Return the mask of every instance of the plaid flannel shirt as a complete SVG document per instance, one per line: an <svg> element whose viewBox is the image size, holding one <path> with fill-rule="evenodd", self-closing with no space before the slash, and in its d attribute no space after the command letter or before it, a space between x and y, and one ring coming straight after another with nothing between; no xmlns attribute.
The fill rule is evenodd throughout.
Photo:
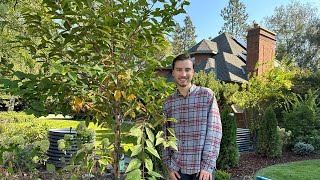
<svg viewBox="0 0 320 180"><path fill-rule="evenodd" d="M182 96L178 90L164 101L164 110L168 118L175 118L178 122L167 122L163 128L166 138L170 135L166 128L171 128L174 130L177 140L178 151L176 151L170 147L163 149L163 160L169 170L180 171L185 174L194 174L200 172L200 170L205 170L209 172L213 172L216 166L216 161L218 157L220 147L220 143L222 135L222 128L218 106L213 92L208 88L200 87L192 85L187 96Z"/></svg>

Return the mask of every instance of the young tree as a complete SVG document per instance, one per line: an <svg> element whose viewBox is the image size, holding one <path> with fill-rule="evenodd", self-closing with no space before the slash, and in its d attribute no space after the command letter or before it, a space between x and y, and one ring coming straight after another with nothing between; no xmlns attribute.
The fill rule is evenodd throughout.
<svg viewBox="0 0 320 180"><path fill-rule="evenodd" d="M149 157L151 155L160 158L155 146L161 145L175 147L175 138L163 139L163 131L155 135L153 129L161 123L167 121L161 113L161 102L173 89L165 83L164 79L154 77L155 68L168 65L167 61L160 61L153 56L167 46L164 34L168 34L174 26L173 15L185 12L183 7L190 3L186 1L173 1L169 2L139 0L135 1L97 0L89 1L67 0L43 0L39 11L24 9L23 17L27 26L26 35L17 37L21 46L27 47L33 58L43 63L39 75L15 70L10 65L1 68L17 79L5 78L0 81L7 92L20 96L29 101L30 105L28 111L38 116L45 115L52 112L66 114L76 111L84 110L88 112L86 122L92 121L100 124L104 124L114 130L113 155L113 174L115 178L120 178L119 164L121 149L120 145L122 137L121 128L122 122L126 120L136 120L136 125L131 129L129 134L136 137L137 141L131 152L131 156L135 157L127 168L128 178L137 179L139 175L144 179L150 177L161 177L161 175L153 171L153 164Z"/></svg>
<svg viewBox="0 0 320 180"><path fill-rule="evenodd" d="M234 167L237 167L239 164L239 151L236 139L237 134L236 119L232 112L232 110L230 106L227 105L223 107L221 114L221 118L223 133L218 160L217 161L217 167L220 169L226 169Z"/></svg>
<svg viewBox="0 0 320 180"><path fill-rule="evenodd" d="M282 154L282 142L279 135L277 131L277 119L275 114L272 108L272 106L269 106L265 111L261 121L260 126L258 131L257 152L262 155L268 157L280 157Z"/></svg>
<svg viewBox="0 0 320 180"><path fill-rule="evenodd" d="M265 17L264 26L271 30L277 34L277 59L281 60L284 56L288 55L292 61L298 65L302 68L308 68L314 71L318 70L320 67L319 36L320 31L319 26L320 18L318 9L314 6L308 3L304 4L298 1L291 1L291 3L287 5L282 5L275 8L273 15L269 17Z"/></svg>
<svg viewBox="0 0 320 180"><path fill-rule="evenodd" d="M173 49L173 54L176 55L180 54L187 51L193 46L196 44L196 40L195 40L197 36L195 32L195 26L194 26L190 17L191 16L186 16L184 20L184 26L182 27L180 27L179 23L176 23L176 26L175 31L173 35L173 39L172 43Z"/></svg>
<svg viewBox="0 0 320 180"><path fill-rule="evenodd" d="M239 38L245 40L246 40L247 30L249 26L247 23L248 15L246 12L246 7L243 3L238 0L229 0L228 6L226 7L222 10L220 15L223 19L225 21L223 26L219 32L220 33L228 32L232 34L235 38Z"/></svg>

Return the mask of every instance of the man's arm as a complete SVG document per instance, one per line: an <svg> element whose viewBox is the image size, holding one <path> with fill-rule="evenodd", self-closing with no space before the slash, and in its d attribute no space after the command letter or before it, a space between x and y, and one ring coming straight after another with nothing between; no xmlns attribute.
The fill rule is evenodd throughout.
<svg viewBox="0 0 320 180"><path fill-rule="evenodd" d="M212 93L212 97L210 98L208 103L210 104L208 111L208 119L207 130L205 139L205 143L202 155L201 168L201 169L206 171L209 172L213 172L213 171L216 166L216 161L218 157L219 153L221 137L222 137L222 128L219 110L215 96Z"/></svg>

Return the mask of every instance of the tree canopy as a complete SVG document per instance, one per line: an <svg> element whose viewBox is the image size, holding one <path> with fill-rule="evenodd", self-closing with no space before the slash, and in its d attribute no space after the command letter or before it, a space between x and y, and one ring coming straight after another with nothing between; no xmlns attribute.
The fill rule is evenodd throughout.
<svg viewBox="0 0 320 180"><path fill-rule="evenodd" d="M248 13L246 13L246 7L243 3L238 0L229 0L228 6L221 10L221 14L220 14L224 21L225 21L224 24L219 32L220 34L226 32L228 32L232 34L235 38L239 38L245 40L247 34L247 30L249 26L247 23L248 15Z"/></svg>
<svg viewBox="0 0 320 180"><path fill-rule="evenodd" d="M320 18L318 9L310 4L297 1L291 1L291 3L287 5L282 5L275 8L273 15L265 17L265 27L271 30L276 33L277 39L276 43L277 47L277 59L279 60L283 59L284 56L288 55L293 62L302 68L307 68L315 71L320 68L320 43L319 38L320 28Z"/></svg>

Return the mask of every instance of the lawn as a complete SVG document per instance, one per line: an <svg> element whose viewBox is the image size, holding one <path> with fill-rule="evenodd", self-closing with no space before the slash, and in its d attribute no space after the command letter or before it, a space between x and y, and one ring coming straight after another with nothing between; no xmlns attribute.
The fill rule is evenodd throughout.
<svg viewBox="0 0 320 180"><path fill-rule="evenodd" d="M320 160L307 160L305 161L300 161L283 164L281 164L270 166L266 168L264 168L258 171L255 176L261 176L274 180L289 180L287 179L294 180L302 180L300 179L307 180L312 180L319 179L320 175Z"/></svg>

